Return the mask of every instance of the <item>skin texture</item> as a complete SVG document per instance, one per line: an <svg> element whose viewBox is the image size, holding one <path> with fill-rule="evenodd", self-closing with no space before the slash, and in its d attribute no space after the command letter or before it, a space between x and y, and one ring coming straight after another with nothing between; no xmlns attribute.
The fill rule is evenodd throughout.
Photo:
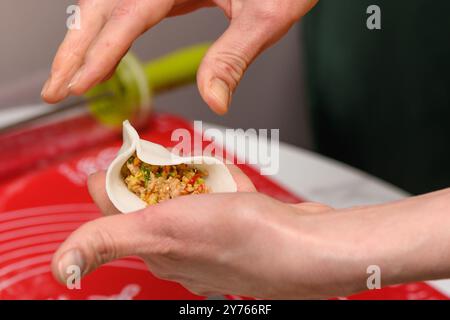
<svg viewBox="0 0 450 320"><path fill-rule="evenodd" d="M81 95L97 84L109 78L113 73L117 65L136 39L143 33L167 17L185 14L201 8L215 6L219 7L230 20L229 28L213 45L207 53L198 71L197 81L200 94L211 109L219 114L224 114L228 109L233 93L247 68L260 53L281 38L290 28L297 21L316 4L318 0L216 0L212 1L198 0L80 0L82 30L69 30L54 59L50 76L44 86L41 95L47 103L56 103L71 95Z"/></svg>
<svg viewBox="0 0 450 320"><path fill-rule="evenodd" d="M230 167L238 186L237 194L212 194L182 197L155 205L138 212L125 215L118 213L109 200L104 189L105 175L103 171L90 177L88 190L106 217L87 223L77 230L63 243L54 256L52 267L55 277L64 283L68 275L65 271L69 265L79 265L85 275L105 263L124 256L136 255L141 257L155 276L180 283L190 291L200 295L229 294L275 299L285 298L289 299L322 298L347 295L366 289L367 267L374 264L381 267L382 285L450 277L450 254L447 247L450 242L450 189L388 204L338 210L316 203L286 204L256 192L249 179L238 168Z"/></svg>

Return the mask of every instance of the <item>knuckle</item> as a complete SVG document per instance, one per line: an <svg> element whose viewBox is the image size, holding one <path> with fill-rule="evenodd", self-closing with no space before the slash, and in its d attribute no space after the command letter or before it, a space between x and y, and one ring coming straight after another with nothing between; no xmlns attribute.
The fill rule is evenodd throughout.
<svg viewBox="0 0 450 320"><path fill-rule="evenodd" d="M262 5L258 7L254 13L255 17L259 20L269 22L273 22L278 21L284 17L284 12L282 3L279 2L281 1L265 1Z"/></svg>
<svg viewBox="0 0 450 320"><path fill-rule="evenodd" d="M67 73L65 69L66 64L65 59L60 59L62 58L57 57L53 63L52 67L51 68L51 73L52 77L59 77L63 75L64 77L66 73Z"/></svg>
<svg viewBox="0 0 450 320"><path fill-rule="evenodd" d="M265 1L262 5L258 7L254 14L255 19L260 22L269 29L270 32L274 32L276 28L291 24L298 20L301 16L302 12L297 8L293 5L287 1L281 1L273 0L271 1Z"/></svg>
<svg viewBox="0 0 450 320"><path fill-rule="evenodd" d="M143 225L147 226L151 230L152 234L157 235L164 238L173 239L177 238L179 232L177 226L177 219L174 214L172 214L166 210L154 210L148 209L141 213L141 217ZM160 204L160 206L164 206L166 204Z"/></svg>
<svg viewBox="0 0 450 320"><path fill-rule="evenodd" d="M222 51L217 54L215 61L215 67L219 70L217 70L225 79L231 86L231 90L234 90L237 86L245 71L248 67L249 59L240 54L230 51Z"/></svg>
<svg viewBox="0 0 450 320"><path fill-rule="evenodd" d="M73 69L78 66L78 64L70 65L67 61L81 61L84 56L84 52L83 52L77 48L79 44L73 41L70 43L68 43L60 49L54 61L53 62L51 70L52 74L56 76L59 75L65 76L67 72L68 73L73 72Z"/></svg>
<svg viewBox="0 0 450 320"><path fill-rule="evenodd" d="M151 247L147 249L154 255L176 261L183 259L183 253L179 230L176 219L169 214L161 214L155 211L151 211L148 209L137 214L140 220L139 224L144 228L143 232L148 234L151 239Z"/></svg>
<svg viewBox="0 0 450 320"><path fill-rule="evenodd" d="M182 260L183 257L182 252L179 248L179 247L176 242L168 239L161 238L157 238L153 241L151 250L154 255L173 261L178 261Z"/></svg>
<svg viewBox="0 0 450 320"><path fill-rule="evenodd" d="M131 15L135 12L136 5L136 1L134 0L130 0L126 1L120 1L117 5L112 11L110 17L110 19L115 20L115 19L119 20L125 17L127 17Z"/></svg>
<svg viewBox="0 0 450 320"><path fill-rule="evenodd" d="M100 265L106 263L115 259L118 257L118 251L114 239L111 234L107 231L94 226L89 232L90 236L86 245L90 246L90 252L94 252L94 258L97 265Z"/></svg>

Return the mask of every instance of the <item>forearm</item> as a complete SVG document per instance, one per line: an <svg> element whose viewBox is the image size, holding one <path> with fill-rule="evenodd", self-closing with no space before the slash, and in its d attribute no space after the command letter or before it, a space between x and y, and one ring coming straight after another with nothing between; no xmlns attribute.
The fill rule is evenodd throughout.
<svg viewBox="0 0 450 320"><path fill-rule="evenodd" d="M347 209L316 216L312 215L299 217L298 227L299 231L298 243L295 249L298 253L296 263L296 286L300 289L305 278L317 286L326 295L317 294L317 297L323 296L346 295L367 289L368 266L379 266L382 286L401 283L450 277L450 189L438 192L383 205Z"/></svg>
<svg viewBox="0 0 450 320"><path fill-rule="evenodd" d="M446 278L450 277L450 190L442 190L442 191L383 206L379 217L372 217L373 227L370 238L366 243L366 252L365 259L366 263L376 264L380 266L382 279L384 285L408 282L413 281Z"/></svg>

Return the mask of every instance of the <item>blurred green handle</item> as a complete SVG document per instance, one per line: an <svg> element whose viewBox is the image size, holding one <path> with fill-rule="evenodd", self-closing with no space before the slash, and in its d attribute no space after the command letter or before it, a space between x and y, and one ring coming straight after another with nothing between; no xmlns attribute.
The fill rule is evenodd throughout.
<svg viewBox="0 0 450 320"><path fill-rule="evenodd" d="M156 94L174 87L180 86L186 84L192 83L196 81L196 74L199 66L210 45L209 43L207 44L201 44L185 48L152 61L145 64L144 69L152 92Z"/></svg>
<svg viewBox="0 0 450 320"><path fill-rule="evenodd" d="M168 89L195 82L197 70L205 54L209 47L209 43L188 47L149 62L144 65L131 53L127 54L119 65L113 77L109 80L96 86L86 94L87 98L92 97L100 96L106 92L113 93L113 98L95 99L89 103L90 110L99 121L107 125L119 127L126 118L132 120L143 119L150 112L152 94L157 94Z"/></svg>

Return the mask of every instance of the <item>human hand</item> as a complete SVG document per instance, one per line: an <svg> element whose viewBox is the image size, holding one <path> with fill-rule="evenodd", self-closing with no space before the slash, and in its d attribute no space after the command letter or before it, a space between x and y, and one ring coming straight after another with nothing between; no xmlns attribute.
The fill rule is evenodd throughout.
<svg viewBox="0 0 450 320"><path fill-rule="evenodd" d="M51 74L42 91L42 98L49 103L57 103L69 95L81 95L97 84L109 78L113 73L117 65L136 39L143 33L167 17L184 14L203 7L214 6L220 7L231 21L227 30L211 47L204 58L197 75L198 88L204 100L215 112L222 114L227 111L232 95L247 68L260 53L278 40L289 30L291 26L312 8L319 0L153 0L80 0L82 26L80 30L69 30L54 59Z"/></svg>
<svg viewBox="0 0 450 320"><path fill-rule="evenodd" d="M299 290L289 275L295 274L297 262L291 260L298 254L297 247L298 234L296 218L301 214L316 214L327 211L328 207L312 203L301 206L284 204L256 192L250 180L235 167L230 166L230 170L238 186L238 194L216 194L182 197L148 207L140 212L123 215L118 213L109 200L104 189L105 176L103 172L91 176L89 180L89 189L95 201L106 217L87 223L71 235L58 250L53 259L53 273L63 283L68 275L64 272L69 265L79 265L84 276L106 262L128 255L137 255L144 259L150 270L158 277L179 282L194 293L205 295L216 293L224 293L273 298L298 296Z"/></svg>
<svg viewBox="0 0 450 320"><path fill-rule="evenodd" d="M231 194L212 194L181 197L126 215L116 213L104 190L105 174L100 172L89 179L89 188L94 200L106 216L86 224L73 233L60 247L53 258L52 269L56 277L63 283L68 276L65 272L70 265L80 265L83 276L109 261L131 255L141 257L155 276L178 282L191 291L200 295L231 294L264 298L322 298L347 295L367 289L367 267L374 265L380 268L382 285L450 277L450 258L447 247L450 240L449 190L387 204L338 210L317 203L285 204L258 193L245 175L233 169L233 175L238 182L240 192Z"/></svg>

